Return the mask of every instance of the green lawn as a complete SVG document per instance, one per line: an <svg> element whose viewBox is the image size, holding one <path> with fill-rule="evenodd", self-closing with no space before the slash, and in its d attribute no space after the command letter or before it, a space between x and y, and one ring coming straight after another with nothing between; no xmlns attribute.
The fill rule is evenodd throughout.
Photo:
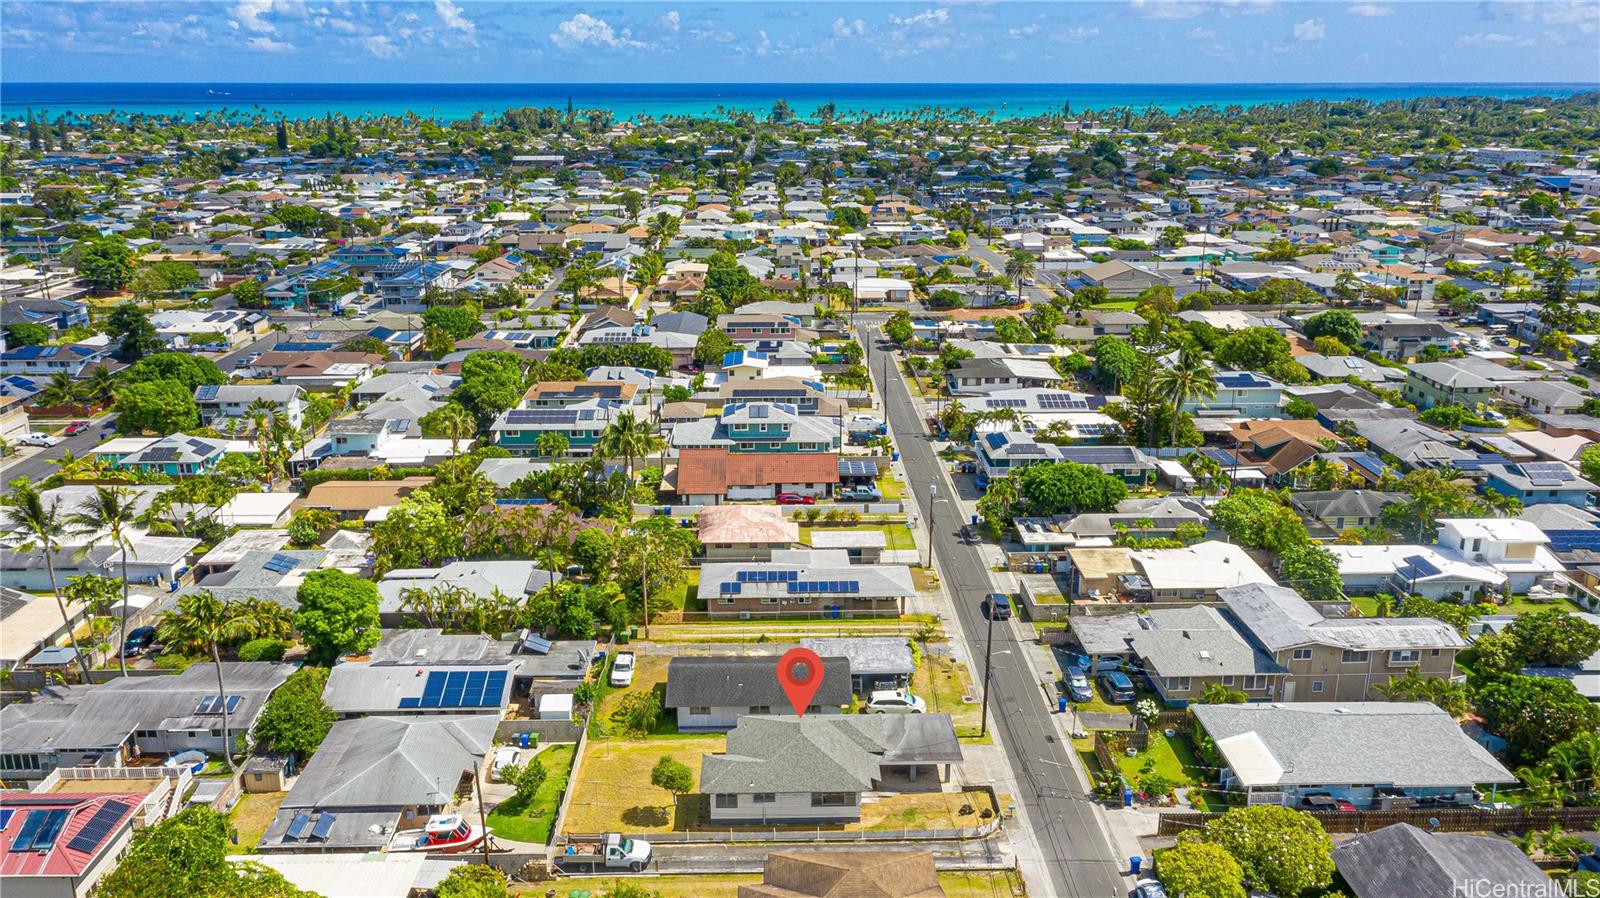
<svg viewBox="0 0 1600 898"><path fill-rule="evenodd" d="M487 817L489 829L497 835L510 840L540 844L548 844L562 796L567 787L573 762L575 746L571 744L555 744L542 749L534 757L544 765L548 775L532 801L526 803L516 796L496 807Z"/></svg>
<svg viewBox="0 0 1600 898"><path fill-rule="evenodd" d="M1137 305L1137 300L1122 300L1097 303L1091 307L1095 309L1111 309L1132 311Z"/></svg>
<svg viewBox="0 0 1600 898"><path fill-rule="evenodd" d="M1551 602L1530 601L1526 595L1514 595L1510 603L1499 606L1502 613L1520 614L1533 613L1551 609L1559 609L1568 613L1577 613L1583 609L1564 597Z"/></svg>
<svg viewBox="0 0 1600 898"><path fill-rule="evenodd" d="M966 666L945 655L924 653L911 679L910 692L926 700L928 712L950 714L958 737L976 742L981 726L981 705L976 701L978 695Z"/></svg>
<svg viewBox="0 0 1600 898"><path fill-rule="evenodd" d="M700 603L700 610L704 610L703 603L697 597L700 572L699 567L688 567L684 570L686 575L683 582L666 590L662 593L651 597L651 608L659 611L661 603L668 602L674 610L683 611L688 603Z"/></svg>
<svg viewBox="0 0 1600 898"><path fill-rule="evenodd" d="M876 486L882 494L885 500L899 500L904 494L904 485L890 473L876 479Z"/></svg>
<svg viewBox="0 0 1600 898"><path fill-rule="evenodd" d="M911 550L916 548L914 539L909 528L900 523L859 525L844 527L834 527L801 525L799 538L804 545L811 545L812 535L820 531L851 532L882 532L885 536L885 549L889 551L900 550Z"/></svg>

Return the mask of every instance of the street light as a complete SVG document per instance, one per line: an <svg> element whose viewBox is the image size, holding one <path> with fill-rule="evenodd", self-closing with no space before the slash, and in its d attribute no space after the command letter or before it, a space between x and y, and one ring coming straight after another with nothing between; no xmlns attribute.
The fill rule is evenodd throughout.
<svg viewBox="0 0 1600 898"><path fill-rule="evenodd" d="M994 617L993 604L989 607L985 657L984 679L981 706L980 739L987 735L987 708L992 668L992 656L996 654L1009 655L1012 650L1003 650L997 654L992 651L992 634Z"/></svg>

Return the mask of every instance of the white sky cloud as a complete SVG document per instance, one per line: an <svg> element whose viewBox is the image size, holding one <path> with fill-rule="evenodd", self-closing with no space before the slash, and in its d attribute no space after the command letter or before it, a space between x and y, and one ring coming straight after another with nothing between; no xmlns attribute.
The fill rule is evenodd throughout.
<svg viewBox="0 0 1600 898"><path fill-rule="evenodd" d="M250 39L247 43L248 48L257 52L272 53L283 53L292 52L296 49L292 43L278 41L262 36Z"/></svg>
<svg viewBox="0 0 1600 898"><path fill-rule="evenodd" d="M372 35L365 38L362 43L367 52L378 59L393 59L399 56L401 50L385 35Z"/></svg>
<svg viewBox="0 0 1600 898"><path fill-rule="evenodd" d="M670 10L659 19L659 23L661 27L669 31L676 32L680 30L681 26L681 19L678 10Z"/></svg>
<svg viewBox="0 0 1600 898"><path fill-rule="evenodd" d="M1350 15L1372 18L1390 16L1394 12L1391 7L1369 2L1365 2L1350 6L1347 11Z"/></svg>
<svg viewBox="0 0 1600 898"><path fill-rule="evenodd" d="M943 25L949 21L949 10L941 8L930 8L912 16L903 18L898 16L890 15L890 21L897 25L904 26L928 26Z"/></svg>
<svg viewBox="0 0 1600 898"><path fill-rule="evenodd" d="M272 10L272 0L240 0L230 13L233 27L243 26L247 30L264 33L276 33L276 28L273 23L263 17Z"/></svg>
<svg viewBox="0 0 1600 898"><path fill-rule="evenodd" d="M1309 42L1320 41L1325 37L1326 29L1324 21L1318 17L1298 22L1294 25L1292 33L1294 40L1298 42Z"/></svg>
<svg viewBox="0 0 1600 898"><path fill-rule="evenodd" d="M834 38L845 38L862 35L865 31L866 24L861 18L848 22L843 17L839 17L832 23L831 32Z"/></svg>
<svg viewBox="0 0 1600 898"><path fill-rule="evenodd" d="M468 37L475 37L475 23L466 17L462 8L449 0L435 0L435 10L447 28L461 32Z"/></svg>
<svg viewBox="0 0 1600 898"><path fill-rule="evenodd" d="M619 32L605 20L583 13L579 13L570 19L563 21L557 26L557 30L549 35L550 40L562 49L575 49L587 46L636 49L644 47L645 43L633 39L627 28Z"/></svg>

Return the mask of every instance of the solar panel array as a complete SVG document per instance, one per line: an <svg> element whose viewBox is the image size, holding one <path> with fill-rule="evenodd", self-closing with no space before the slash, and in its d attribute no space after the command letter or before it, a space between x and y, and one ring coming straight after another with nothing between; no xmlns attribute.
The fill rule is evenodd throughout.
<svg viewBox="0 0 1600 898"><path fill-rule="evenodd" d="M401 698L399 708L449 708L498 707L508 674L504 671L481 671L435 671L429 673L421 696Z"/></svg>
<svg viewBox="0 0 1600 898"><path fill-rule="evenodd" d="M63 809L30 810L10 846L11 852L43 851L53 847L68 819L70 811Z"/></svg>
<svg viewBox="0 0 1600 898"><path fill-rule="evenodd" d="M4 831L9 825L10 821L16 812L15 809L5 808L0 810L0 831Z"/></svg>
<svg viewBox="0 0 1600 898"><path fill-rule="evenodd" d="M838 463L839 474L847 476L867 476L876 477L878 473L878 467L876 462L856 459L841 459Z"/></svg>
<svg viewBox="0 0 1600 898"><path fill-rule="evenodd" d="M1014 455L1045 455L1045 449L1040 445L1036 443L1013 443L1007 447L1008 453Z"/></svg>
<svg viewBox="0 0 1600 898"><path fill-rule="evenodd" d="M1116 429L1114 425L1100 424L1086 424L1077 426L1078 431L1081 435L1088 436L1102 436L1111 433Z"/></svg>
<svg viewBox="0 0 1600 898"><path fill-rule="evenodd" d="M224 704L222 697L211 695L203 698L197 706L194 715L222 715ZM233 714L241 702L241 697L236 695L227 695L225 705L228 713Z"/></svg>
<svg viewBox="0 0 1600 898"><path fill-rule="evenodd" d="M791 594L846 593L854 594L860 591L859 581L802 581L789 583L787 591Z"/></svg>
<svg viewBox="0 0 1600 898"><path fill-rule="evenodd" d="M1061 411L1088 410L1089 404L1085 399L1065 393L1043 393L1038 396L1039 405L1042 409L1050 411Z"/></svg>
<svg viewBox="0 0 1600 898"><path fill-rule="evenodd" d="M176 447L160 446L149 449L143 453L142 460L148 462L163 462L176 460L179 456L179 451Z"/></svg>
<svg viewBox="0 0 1600 898"><path fill-rule="evenodd" d="M195 399L200 402L216 401L220 387L216 385L211 385L202 385L197 388Z"/></svg>
<svg viewBox="0 0 1600 898"><path fill-rule="evenodd" d="M736 578L739 583L789 582L797 581L798 571L768 570L741 570L736 573Z"/></svg>
<svg viewBox="0 0 1600 898"><path fill-rule="evenodd" d="M1521 466L1524 474L1535 486L1557 486L1576 479L1569 468L1563 464L1550 462L1543 463L1528 463Z"/></svg>
<svg viewBox="0 0 1600 898"><path fill-rule="evenodd" d="M311 839L325 842L337 818L333 814L324 812L315 823L310 834Z"/></svg>
<svg viewBox="0 0 1600 898"><path fill-rule="evenodd" d="M1415 555L1404 558L1405 566L1400 573L1411 579L1422 577L1435 576L1441 573L1440 569L1424 556L1420 555Z"/></svg>
<svg viewBox="0 0 1600 898"><path fill-rule="evenodd" d="M294 815L283 837L287 840L299 840L303 839L310 824L310 816L304 812L299 812Z"/></svg>
<svg viewBox="0 0 1600 898"><path fill-rule="evenodd" d="M530 651L539 654L547 655L553 647L551 641L539 636L530 634L523 639L523 646Z"/></svg>
<svg viewBox="0 0 1600 898"><path fill-rule="evenodd" d="M733 595L742 594L742 583L736 582L726 582L721 584L718 592L722 595Z"/></svg>
<svg viewBox="0 0 1600 898"><path fill-rule="evenodd" d="M68 842L67 847L73 850L92 854L116 827L130 808L128 804L115 800L109 800L99 807L84 827Z"/></svg>
<svg viewBox="0 0 1600 898"><path fill-rule="evenodd" d="M265 570L280 574L285 574L292 570L300 564L300 558L280 553L276 553L262 566Z"/></svg>
<svg viewBox="0 0 1600 898"><path fill-rule="evenodd" d="M1017 398L993 398L985 400L986 406L990 408L1022 408L1026 407L1028 403L1025 399Z"/></svg>

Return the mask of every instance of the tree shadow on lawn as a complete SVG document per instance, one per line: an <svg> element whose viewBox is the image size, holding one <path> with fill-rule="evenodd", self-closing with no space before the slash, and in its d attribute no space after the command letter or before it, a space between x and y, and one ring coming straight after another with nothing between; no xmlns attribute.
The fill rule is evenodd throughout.
<svg viewBox="0 0 1600 898"><path fill-rule="evenodd" d="M622 822L631 826L642 827L659 827L664 826L668 823L669 817L666 809L659 806L636 806L625 809L620 816Z"/></svg>

